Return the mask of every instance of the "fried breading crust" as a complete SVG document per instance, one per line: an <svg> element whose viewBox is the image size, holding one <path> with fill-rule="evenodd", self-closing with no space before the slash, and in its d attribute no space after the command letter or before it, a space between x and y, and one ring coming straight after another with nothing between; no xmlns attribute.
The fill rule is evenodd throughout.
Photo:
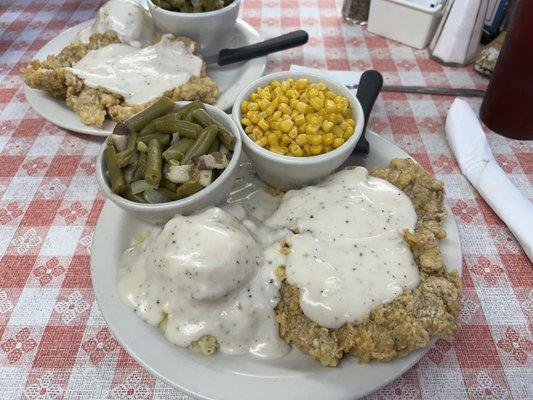
<svg viewBox="0 0 533 400"><path fill-rule="evenodd" d="M431 336L452 340L459 327L458 321L461 305L461 295L460 280L456 272L448 273L437 243L447 235L441 226L446 215L443 184L429 175L423 168L409 159L393 159L387 167L373 170L370 175L386 180L405 192L413 203L418 219L414 232L404 232L404 238L409 245L415 261L419 268L421 281L418 287L413 290L405 291L392 302L378 306L359 325L347 324L337 329L329 329L320 326L305 316L300 307L300 293L297 287L288 283L283 268L278 268L278 274L282 280L281 299L275 310L281 336L284 340L297 346L300 350L321 362L325 366L336 366L345 353L350 353L364 363L374 360L387 361L403 356L416 349L429 346Z"/></svg>
<svg viewBox="0 0 533 400"><path fill-rule="evenodd" d="M114 94L100 88L92 88L84 85L83 81L66 69L80 60L91 50L97 49L112 43L121 43L114 31L108 31L103 34L97 33L91 35L88 44L74 43L67 46L57 55L50 55L44 61L34 60L23 70L23 80L30 87L46 91L58 98L65 98L67 106L71 108L77 113L84 124L101 127L108 116L115 121L122 122L151 105L154 101L143 104L127 104L120 95ZM214 81L206 75L205 63L201 71L200 77L193 77L185 84L162 94L174 100L201 100L206 103L213 104L218 99L218 87ZM196 44L190 38L179 37L175 39L182 42L194 52Z"/></svg>

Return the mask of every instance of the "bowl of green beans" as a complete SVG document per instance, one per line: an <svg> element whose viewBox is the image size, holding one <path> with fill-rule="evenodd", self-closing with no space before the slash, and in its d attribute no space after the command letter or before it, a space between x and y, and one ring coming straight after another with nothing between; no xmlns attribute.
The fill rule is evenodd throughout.
<svg viewBox="0 0 533 400"><path fill-rule="evenodd" d="M206 56L216 54L230 43L238 16L241 0L148 0L147 4L157 27L164 33L171 33L177 36L185 36L194 40L198 45L198 52Z"/></svg>
<svg viewBox="0 0 533 400"><path fill-rule="evenodd" d="M163 222L177 214L188 214L224 202L228 196L238 171L241 149L241 139L236 125L225 112L200 101L186 102L174 102L166 97L162 97L152 105L123 123L119 123L103 145L98 155L96 173L97 181L105 196L123 209L141 219L151 222Z"/></svg>

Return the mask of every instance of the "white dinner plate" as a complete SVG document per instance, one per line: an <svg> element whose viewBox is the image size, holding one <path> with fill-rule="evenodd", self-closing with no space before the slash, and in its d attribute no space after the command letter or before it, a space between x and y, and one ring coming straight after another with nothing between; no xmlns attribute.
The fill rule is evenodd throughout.
<svg viewBox="0 0 533 400"><path fill-rule="evenodd" d="M116 276L121 254L129 245L133 235L146 229L150 225L133 218L111 202L107 200L96 225L91 254L91 266L94 292L103 315L114 334L131 356L152 373L176 388L202 399L231 400L271 400L302 399L327 400L352 400L367 395L398 377L412 366L426 353L427 349L422 349L388 363L373 362L366 364L357 362L355 358L347 355L337 368L323 367L294 347L288 355L279 359L266 361L247 355L233 356L220 353L207 357L174 345L167 341L160 330L145 323L129 308L120 301L116 291ZM398 147L369 131L367 135L371 150L368 158L354 157L348 161L347 165L363 165L369 168L387 165L392 158L409 156ZM448 236L440 244L447 266L461 271L461 251L458 230L450 210L444 226ZM258 188L258 181L245 160L229 201L245 198L250 198Z"/></svg>
<svg viewBox="0 0 533 400"><path fill-rule="evenodd" d="M115 123L109 119L105 121L103 128L85 125L80 121L78 115L71 109L66 106L64 99L56 99L46 92L28 87L24 85L26 98L35 111L44 118L61 127L72 131L97 136L107 136L111 133ZM215 65L207 65L207 74L218 84L220 92L219 98L215 106L223 110L230 110L237 94L252 81L262 76L266 66L267 60L266 56L222 67ZM93 23L93 19L79 24L64 31L49 42L35 55L35 59L44 60L48 55L56 54L73 41L80 30ZM262 39L258 32L245 21L238 19L228 48L241 47L261 41Z"/></svg>

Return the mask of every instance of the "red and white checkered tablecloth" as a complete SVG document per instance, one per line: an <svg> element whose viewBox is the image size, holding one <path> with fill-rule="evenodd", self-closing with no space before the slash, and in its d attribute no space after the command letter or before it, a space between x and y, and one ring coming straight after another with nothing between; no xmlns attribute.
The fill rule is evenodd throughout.
<svg viewBox="0 0 533 400"><path fill-rule="evenodd" d="M63 130L39 117L26 102L21 85L20 70L44 44L65 29L92 17L102 1L60 0L1 0L0 5L0 399L190 399L153 377L129 357L109 332L95 301L90 278L90 250L94 228L104 201L94 178L95 158L101 140ZM453 344L440 340L419 363L403 376L370 397L377 399L533 399L533 273L531 264L510 232L461 174L446 141L443 131L445 116L453 98L383 93L378 100L369 125L371 129L402 147L446 184L448 198L460 231L464 257L462 328ZM426 51L418 51L367 33L364 28L344 24L340 17L340 0L248 0L243 3L241 16L268 38L298 28L307 29L311 38L308 46L269 56L269 71L286 70L292 63L326 69L378 69L384 74L386 83L483 88L487 82L470 68L445 68L429 60ZM533 199L533 142L514 141L489 133L490 146L500 164L520 190L529 198ZM481 101L470 98L469 103L477 109Z"/></svg>

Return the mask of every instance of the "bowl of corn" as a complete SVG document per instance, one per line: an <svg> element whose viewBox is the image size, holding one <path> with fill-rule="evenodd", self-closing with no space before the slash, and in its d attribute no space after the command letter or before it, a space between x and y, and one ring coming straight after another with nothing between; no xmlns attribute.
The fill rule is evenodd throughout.
<svg viewBox="0 0 533 400"><path fill-rule="evenodd" d="M318 181L331 173L344 163L353 151L362 133L364 118L362 108L356 97L340 83L312 73L286 71L267 75L253 82L240 93L233 106L232 115L241 135L244 152L252 162L259 177L268 184L283 190L301 187Z"/></svg>

